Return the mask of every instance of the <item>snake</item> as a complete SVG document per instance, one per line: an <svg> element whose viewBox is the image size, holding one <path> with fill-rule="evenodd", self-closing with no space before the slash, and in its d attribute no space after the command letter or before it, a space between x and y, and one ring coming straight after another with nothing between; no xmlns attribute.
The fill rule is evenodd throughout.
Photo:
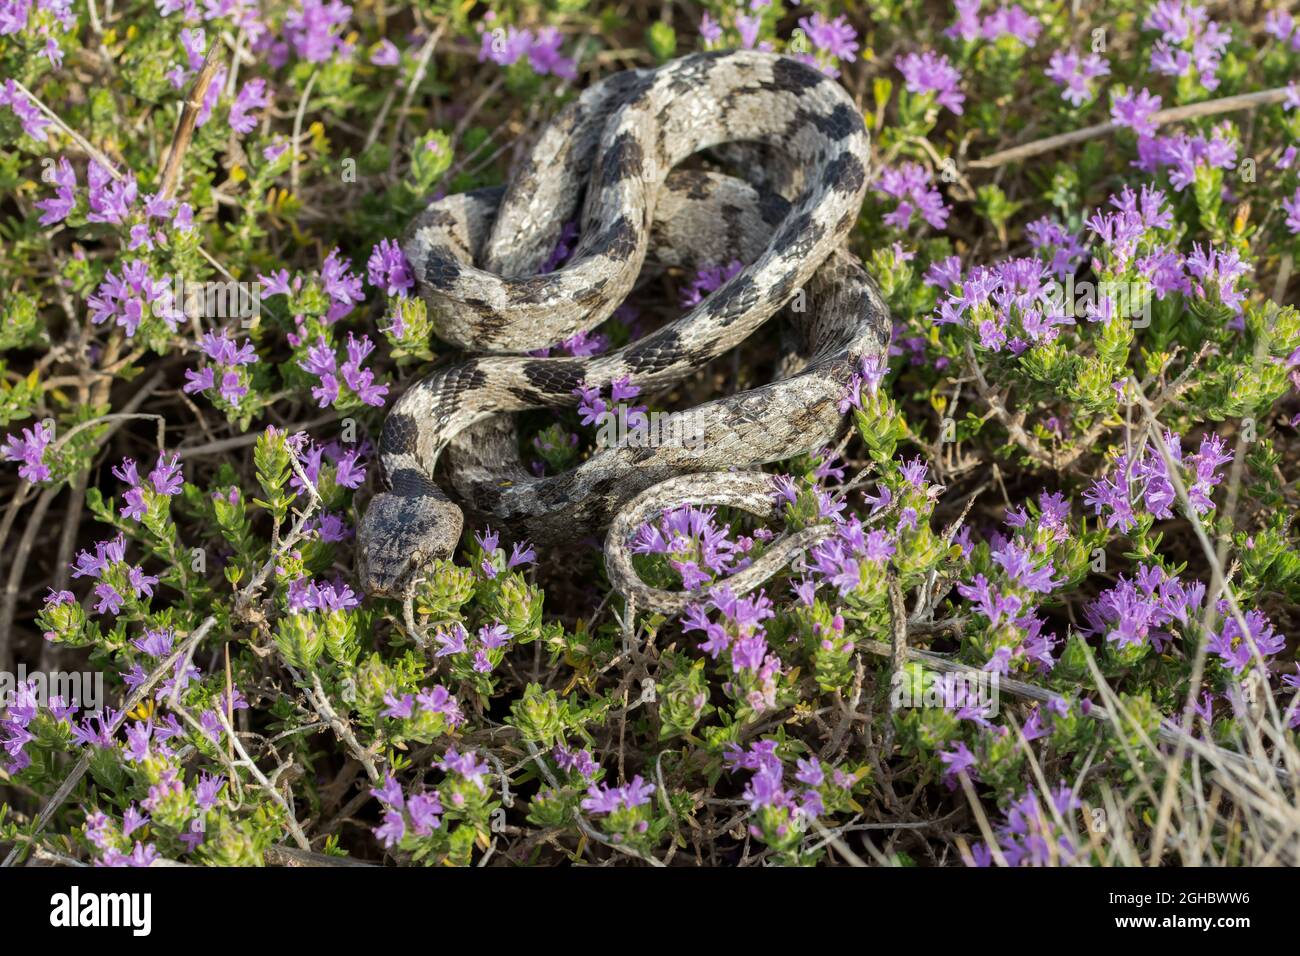
<svg viewBox="0 0 1300 956"><path fill-rule="evenodd" d="M762 466L823 447L847 429L842 400L866 361L886 356L892 331L888 307L849 243L869 182L870 139L860 112L842 85L799 59L757 51L709 51L611 75L587 87L556 114L514 164L505 186L437 197L416 218L400 241L437 337L460 352L405 390L387 415L378 445L387 486L371 499L357 528L357 571L369 594L400 598L458 547L467 513L541 545L565 546L607 527L606 564L612 586L646 606L680 609L682 598L644 586L627 556L628 516L690 503L737 504L756 514L765 512ZM692 407L698 441L602 446L566 472L538 477L523 467L516 413L577 406L579 391L626 379L646 396L670 388L737 346L778 313L783 316L782 354L772 381ZM535 355L606 321L647 274L737 260L746 265L686 313L614 351L585 357ZM567 222L579 222L578 242L563 266L542 274Z"/></svg>

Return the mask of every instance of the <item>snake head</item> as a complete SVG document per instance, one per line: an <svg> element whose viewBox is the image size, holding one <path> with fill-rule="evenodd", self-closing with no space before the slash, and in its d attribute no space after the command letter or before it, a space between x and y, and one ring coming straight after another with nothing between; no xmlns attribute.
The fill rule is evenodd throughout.
<svg viewBox="0 0 1300 956"><path fill-rule="evenodd" d="M361 582L367 593L388 597L402 597L406 588L417 574L436 560L450 558L460 540L464 519L461 510L446 498L426 495L403 495L382 492L373 498L358 528L357 564Z"/></svg>

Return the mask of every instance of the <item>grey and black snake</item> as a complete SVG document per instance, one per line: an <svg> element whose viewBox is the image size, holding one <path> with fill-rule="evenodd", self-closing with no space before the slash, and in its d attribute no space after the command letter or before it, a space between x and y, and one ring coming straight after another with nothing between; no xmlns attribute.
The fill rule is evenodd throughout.
<svg viewBox="0 0 1300 956"><path fill-rule="evenodd" d="M459 542L464 515L433 480L435 464L446 451L447 479L458 500L473 514L542 544L570 542L613 521L605 551L612 584L645 606L679 609L685 597L649 589L635 576L625 545L631 522L687 502L737 505L764 512L771 497L758 467L832 442L846 425L837 405L865 357L884 355L891 334L888 310L862 266L845 247L868 184L869 138L855 103L838 83L794 59L758 52L710 52L677 59L655 69L620 72L586 89L543 130L504 188L459 194L435 201L413 224L402 244L440 338L474 355L434 371L403 394L387 417L379 448L390 488L372 499L359 527L358 568L368 592L398 597L431 561L450 556ZM512 412L577 405L574 391L627 377L645 393L667 388L739 344L799 294L802 310L786 309L793 336L778 381L699 405L692 413L705 430L700 443L601 449L564 474L537 478L522 466ZM623 303L646 265L689 268L735 260L749 264L687 314L614 352L585 358L527 356L601 324ZM680 166L689 156L710 149L748 159L742 178ZM577 218L581 237L567 265L549 274L536 274L558 242L563 224Z"/></svg>

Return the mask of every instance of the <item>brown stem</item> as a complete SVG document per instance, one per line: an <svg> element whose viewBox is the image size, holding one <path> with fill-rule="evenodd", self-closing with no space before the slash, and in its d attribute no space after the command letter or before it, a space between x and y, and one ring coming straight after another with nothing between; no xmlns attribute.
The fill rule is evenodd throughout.
<svg viewBox="0 0 1300 956"><path fill-rule="evenodd" d="M969 169L990 169L1036 156L1098 137L1111 135L1122 128L1121 124L1110 122L1095 125L1038 140L992 154L967 163ZM1233 96L1161 110L1150 115L1149 122L1155 126L1201 117L1254 108L1281 102L1287 97L1287 86L1274 89Z"/></svg>
<svg viewBox="0 0 1300 956"><path fill-rule="evenodd" d="M160 180L159 195L162 199L170 199L175 193L185 153L191 141L199 113L202 109L209 88L222 62L218 54L220 43L214 38L205 60L192 86L183 108L167 157Z"/></svg>

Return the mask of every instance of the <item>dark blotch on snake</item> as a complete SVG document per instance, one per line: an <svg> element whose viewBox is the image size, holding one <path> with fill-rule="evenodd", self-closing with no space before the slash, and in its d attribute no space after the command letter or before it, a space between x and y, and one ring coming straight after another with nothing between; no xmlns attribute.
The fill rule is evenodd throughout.
<svg viewBox="0 0 1300 956"><path fill-rule="evenodd" d="M654 334L628 347L624 355L625 362L638 373L654 370L662 366L664 355L673 355L681 352L681 339L677 331L665 330Z"/></svg>
<svg viewBox="0 0 1300 956"><path fill-rule="evenodd" d="M614 186L621 182L641 177L645 164L644 153L639 143L627 132L618 137L602 159L602 175L600 181L602 187L607 188Z"/></svg>
<svg viewBox="0 0 1300 956"><path fill-rule="evenodd" d="M523 369L525 378L529 384L539 392L539 396L548 404L556 398L570 399L572 391L582 384L584 378L582 362L557 359L539 359L525 363Z"/></svg>
<svg viewBox="0 0 1300 956"><path fill-rule="evenodd" d="M759 300L759 291L753 280L747 276L739 275L711 295L711 306L719 316L722 325L729 325L748 314Z"/></svg>
<svg viewBox="0 0 1300 956"><path fill-rule="evenodd" d="M592 240L591 244L584 252L593 255L599 255L616 260L626 260L632 256L636 248L638 230L630 219L625 214Z"/></svg>
<svg viewBox="0 0 1300 956"><path fill-rule="evenodd" d="M827 169L824 180L828 187L841 194L853 194L862 188L865 182L865 170L860 160L855 156L849 153L842 153L831 162Z"/></svg>
<svg viewBox="0 0 1300 956"><path fill-rule="evenodd" d="M424 280L435 287L444 287L452 284L461 275L461 265L445 246L438 246L430 249L426 254L423 266Z"/></svg>
<svg viewBox="0 0 1300 956"><path fill-rule="evenodd" d="M381 435L381 448L385 453L402 454L414 454L418 446L418 426L414 418L405 414L393 412L386 419Z"/></svg>
<svg viewBox="0 0 1300 956"><path fill-rule="evenodd" d="M774 64L772 85L774 89L785 92L800 94L819 85L827 79L820 71L792 59L783 57Z"/></svg>
<svg viewBox="0 0 1300 956"><path fill-rule="evenodd" d="M828 116L813 116L812 120L820 131L834 141L840 141L863 130L863 123L860 115L846 104L841 103L836 106Z"/></svg>
<svg viewBox="0 0 1300 956"><path fill-rule="evenodd" d="M779 223L788 215L790 208L790 203L778 194L765 190L760 191L759 212L765 224L775 227Z"/></svg>
<svg viewBox="0 0 1300 956"><path fill-rule="evenodd" d="M544 301L553 290L555 280L548 275L514 279L509 285L509 298L512 304L523 305L527 304L532 305L539 304Z"/></svg>

